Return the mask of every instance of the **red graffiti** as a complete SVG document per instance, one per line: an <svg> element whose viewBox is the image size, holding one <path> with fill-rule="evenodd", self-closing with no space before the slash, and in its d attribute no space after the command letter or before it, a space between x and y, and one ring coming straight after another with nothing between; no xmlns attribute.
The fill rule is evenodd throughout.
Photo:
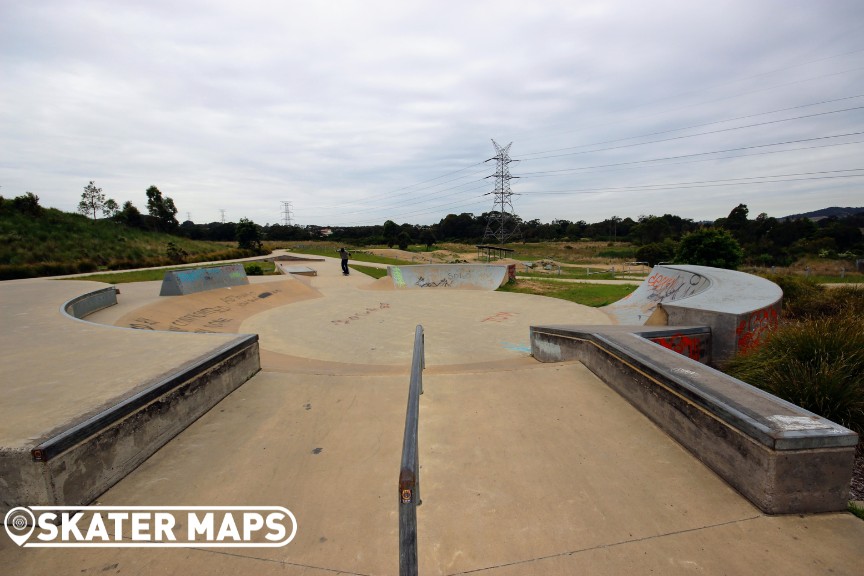
<svg viewBox="0 0 864 576"><path fill-rule="evenodd" d="M778 315L776 307L768 307L754 312L746 319L741 321L736 329L737 347L738 352L746 352L756 347L765 335L778 324Z"/></svg>
<svg viewBox="0 0 864 576"><path fill-rule="evenodd" d="M677 353L700 362L703 357L702 342L698 337L694 337L681 334L675 334L668 337L650 339L654 342Z"/></svg>
<svg viewBox="0 0 864 576"><path fill-rule="evenodd" d="M504 322L508 320L513 316L519 313L505 312L499 312L494 315L481 320L481 322L485 322L489 321L494 322Z"/></svg>

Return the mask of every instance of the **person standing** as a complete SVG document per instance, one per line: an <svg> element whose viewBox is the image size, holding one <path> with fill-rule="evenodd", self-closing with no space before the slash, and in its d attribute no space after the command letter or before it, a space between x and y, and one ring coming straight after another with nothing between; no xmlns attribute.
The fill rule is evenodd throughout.
<svg viewBox="0 0 864 576"><path fill-rule="evenodd" d="M341 266L343 275L349 275L348 260L351 254L343 247L338 250L341 260Z"/></svg>

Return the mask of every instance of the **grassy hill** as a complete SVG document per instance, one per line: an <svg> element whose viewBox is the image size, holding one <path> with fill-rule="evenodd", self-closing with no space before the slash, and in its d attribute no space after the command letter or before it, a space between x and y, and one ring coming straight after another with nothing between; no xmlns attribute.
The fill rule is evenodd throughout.
<svg viewBox="0 0 864 576"><path fill-rule="evenodd" d="M0 203L0 280L96 271L102 269L121 269L243 257L255 255L218 243L192 240L174 235L128 227L108 219L93 221L81 215L63 212L56 209L18 203L3 199Z"/></svg>

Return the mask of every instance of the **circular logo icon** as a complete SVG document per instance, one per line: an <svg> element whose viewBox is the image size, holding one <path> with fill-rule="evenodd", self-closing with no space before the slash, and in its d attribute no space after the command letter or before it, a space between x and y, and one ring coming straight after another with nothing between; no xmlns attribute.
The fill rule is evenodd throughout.
<svg viewBox="0 0 864 576"><path fill-rule="evenodd" d="M35 528L35 517L29 509L24 507L18 507L10 510L6 515L4 521L7 533L12 540L19 546L23 545L30 536Z"/></svg>

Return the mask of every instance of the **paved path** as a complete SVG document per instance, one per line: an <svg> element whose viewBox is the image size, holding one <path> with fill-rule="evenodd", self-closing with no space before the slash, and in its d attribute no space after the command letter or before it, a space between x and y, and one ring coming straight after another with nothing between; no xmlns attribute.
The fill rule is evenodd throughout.
<svg viewBox="0 0 864 576"><path fill-rule="evenodd" d="M427 299L400 301L401 292L375 290L375 283L360 274L341 277L337 259L309 264L320 272L307 283L318 295L235 317L234 330L260 329L263 371L216 406L99 499L101 505L282 505L295 512L299 526L296 541L276 549L20 549L0 535L0 563L4 573L20 575L142 574L278 574L282 575L397 574L397 482L408 381L403 359L418 321L426 326L428 361L420 412L420 455L423 504L418 511L421 574L557 575L582 574L860 574L864 561L864 523L849 514L771 517L762 514L578 363L537 364L518 345L527 337L527 325L556 315L560 321L601 320L596 310L546 298L497 293L448 292L446 296L411 290ZM56 333L38 344L40 358L65 357L63 372L82 380L101 381L110 370L75 363L75 339ZM150 286L121 286L121 306L95 314L94 319L111 325L138 311L159 312ZM56 313L55 294L47 313L38 304L58 283L37 280L26 287L33 294L23 315ZM143 338L155 335L70 321L76 328ZM272 278L253 281L250 290L272 292ZM124 362L136 364L142 348L128 345ZM32 381L40 374L57 374L51 366L34 362ZM28 321L6 311L3 327ZM391 304L360 316L374 301ZM4 301L10 295L4 282L0 289ZM201 303L190 297L190 310ZM3 345L15 347L11 335Z"/></svg>

